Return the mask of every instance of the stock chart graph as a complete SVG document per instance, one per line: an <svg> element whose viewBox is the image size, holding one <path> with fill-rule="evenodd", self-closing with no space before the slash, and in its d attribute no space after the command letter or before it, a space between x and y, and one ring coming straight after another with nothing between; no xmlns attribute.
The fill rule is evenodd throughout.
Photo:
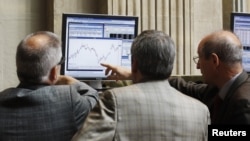
<svg viewBox="0 0 250 141"><path fill-rule="evenodd" d="M123 40L113 39L79 39L75 38L77 39L71 39L69 40L68 53L68 69L98 69L102 68L100 64L101 63L107 63L119 65L121 64L122 41Z"/></svg>

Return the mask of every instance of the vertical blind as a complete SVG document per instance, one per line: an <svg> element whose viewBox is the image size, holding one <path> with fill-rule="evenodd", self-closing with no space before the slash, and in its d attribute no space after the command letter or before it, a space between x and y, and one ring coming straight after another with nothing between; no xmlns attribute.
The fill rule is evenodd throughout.
<svg viewBox="0 0 250 141"><path fill-rule="evenodd" d="M194 75L197 73L195 64L192 62L192 58L196 52L196 47L194 47L193 36L193 31L192 33L193 27L193 13L192 8L194 0L108 0L108 14L116 15L120 15L139 16L139 22L138 33L144 30L151 29L161 30L171 36L175 43L176 47L176 54L175 65L173 71L173 75Z"/></svg>

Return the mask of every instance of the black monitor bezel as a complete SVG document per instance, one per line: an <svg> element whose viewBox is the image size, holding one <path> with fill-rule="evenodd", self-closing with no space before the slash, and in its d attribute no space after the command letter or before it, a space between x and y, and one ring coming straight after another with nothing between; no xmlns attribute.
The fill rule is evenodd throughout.
<svg viewBox="0 0 250 141"><path fill-rule="evenodd" d="M65 55L65 51L66 45L65 43L66 39L66 34L67 22L67 18L72 17L77 17L82 18L80 17L89 18L95 18L112 19L110 18L117 19L125 20L130 19L135 20L135 24L134 39L138 34L138 19L140 19L136 16L132 16L118 15L98 14L82 13L63 13L62 16L62 30L61 34L62 50L62 54ZM75 77L76 79L81 80L107 80L106 77L95 77L91 78L85 77ZM61 72L59 72L63 75L65 75L65 69L66 65L64 62L61 66Z"/></svg>
<svg viewBox="0 0 250 141"><path fill-rule="evenodd" d="M235 22L234 21L236 16L248 16L250 20L250 13L236 12L231 12L230 17L230 29L234 34L234 26ZM243 69L249 74L250 72L250 70ZM243 66L243 61L242 64Z"/></svg>
<svg viewBox="0 0 250 141"><path fill-rule="evenodd" d="M231 12L230 17L230 29L233 33L234 31L234 20L235 16L249 16L250 18L250 13L234 12Z"/></svg>

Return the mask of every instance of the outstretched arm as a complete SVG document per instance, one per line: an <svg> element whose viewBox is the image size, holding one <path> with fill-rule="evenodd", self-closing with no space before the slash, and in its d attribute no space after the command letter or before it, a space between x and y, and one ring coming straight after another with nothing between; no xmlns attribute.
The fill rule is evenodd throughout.
<svg viewBox="0 0 250 141"><path fill-rule="evenodd" d="M106 76L107 74L107 78L111 80L131 80L132 78L131 70L130 69L119 66L117 66L109 64L101 63L102 66L106 67L105 74Z"/></svg>

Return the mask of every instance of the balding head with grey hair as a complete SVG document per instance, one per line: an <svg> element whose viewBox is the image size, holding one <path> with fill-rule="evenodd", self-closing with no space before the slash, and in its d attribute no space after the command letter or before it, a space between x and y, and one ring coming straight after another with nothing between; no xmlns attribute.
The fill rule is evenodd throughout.
<svg viewBox="0 0 250 141"><path fill-rule="evenodd" d="M209 35L205 38L203 40L203 47L201 51L204 55L206 59L207 58L212 54L210 53L216 53L221 61L225 63L225 64L232 65L236 63L241 63L242 61L242 45L240 41L237 36L233 33L229 31L218 31Z"/></svg>
<svg viewBox="0 0 250 141"><path fill-rule="evenodd" d="M239 74L243 71L242 60L242 45L240 41L236 35L233 32L224 30L220 30L211 33L204 37L199 44L198 49L197 51L199 60L197 63L197 69L200 69L202 75L205 83L210 84L216 85L219 88L223 87L225 83L235 76Z"/></svg>
<svg viewBox="0 0 250 141"><path fill-rule="evenodd" d="M40 31L26 36L19 44L17 48L16 57L17 74L19 79L22 83L43 83L47 81L51 70L51 69L59 63L62 56L61 48L61 44L59 39L57 35L51 32L44 31Z"/></svg>

